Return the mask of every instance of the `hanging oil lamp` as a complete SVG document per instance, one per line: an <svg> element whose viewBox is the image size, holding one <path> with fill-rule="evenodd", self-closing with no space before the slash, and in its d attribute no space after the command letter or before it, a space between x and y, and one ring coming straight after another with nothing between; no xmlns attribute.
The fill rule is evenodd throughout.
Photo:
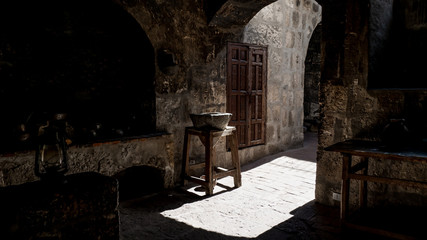
<svg viewBox="0 0 427 240"><path fill-rule="evenodd" d="M38 132L36 153L35 162L35 174L40 177L42 181L47 180L45 181L58 182L63 181L64 175L68 170L67 155L66 128L65 114L55 114L52 120L47 121L45 125L40 126Z"/></svg>

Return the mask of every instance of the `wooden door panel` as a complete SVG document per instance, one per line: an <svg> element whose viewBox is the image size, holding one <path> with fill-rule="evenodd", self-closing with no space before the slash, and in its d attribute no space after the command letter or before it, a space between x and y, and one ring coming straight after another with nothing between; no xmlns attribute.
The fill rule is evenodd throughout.
<svg viewBox="0 0 427 240"><path fill-rule="evenodd" d="M263 96L261 95L262 96L257 96L257 119L263 119L264 115L263 117L264 112L263 103Z"/></svg>
<svg viewBox="0 0 427 240"><path fill-rule="evenodd" d="M243 147L247 146L247 141L246 143L247 135L247 130L245 125L238 125L240 126L236 126L238 135L238 143L239 147Z"/></svg>
<svg viewBox="0 0 427 240"><path fill-rule="evenodd" d="M247 66L245 65L241 65L240 68L240 77L239 81L240 85L239 86L239 90L245 92L247 91Z"/></svg>
<svg viewBox="0 0 427 240"><path fill-rule="evenodd" d="M230 78L231 84L231 90L234 91L238 90L238 81L237 79L239 78L238 69L239 65L237 64L232 64L231 67L231 80Z"/></svg>
<svg viewBox="0 0 427 240"><path fill-rule="evenodd" d="M228 69L227 78L227 111L233 114L230 125L236 126L238 135L239 147L245 147L265 143L265 132L266 76L266 48L262 47L242 44L234 44L230 43L228 46L227 59Z"/></svg>

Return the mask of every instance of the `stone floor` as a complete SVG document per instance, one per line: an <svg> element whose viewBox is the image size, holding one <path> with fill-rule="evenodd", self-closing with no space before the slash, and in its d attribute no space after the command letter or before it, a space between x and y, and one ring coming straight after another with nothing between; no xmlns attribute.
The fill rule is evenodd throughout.
<svg viewBox="0 0 427 240"><path fill-rule="evenodd" d="M233 184L232 178L226 178L219 180L213 196L209 197L205 196L203 192L199 192L197 186L188 186L154 194L141 198L120 203L120 240L135 239L328 239L332 240L343 239L381 239L377 236L372 236L362 233L345 231L340 228L338 219L340 210L336 207L328 207L315 203L314 198L316 167L316 157L317 135L312 133L307 133L303 148L288 151L264 158L244 166L242 170L242 188L232 188Z"/></svg>

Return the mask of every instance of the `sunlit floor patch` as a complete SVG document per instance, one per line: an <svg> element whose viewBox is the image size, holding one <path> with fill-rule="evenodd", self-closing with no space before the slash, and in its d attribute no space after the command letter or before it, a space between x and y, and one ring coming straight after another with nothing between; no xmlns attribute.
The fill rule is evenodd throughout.
<svg viewBox="0 0 427 240"><path fill-rule="evenodd" d="M216 232L223 235L250 238L255 238L294 216L290 212L314 199L314 190L316 163L304 161L284 156L282 156L258 166L247 166L242 174L242 187L233 189L233 178L229 177L219 180L214 189L214 195L195 202L185 204L178 208L161 212L162 216L211 232ZM193 186L186 191L199 196L205 196L204 189L199 186Z"/></svg>

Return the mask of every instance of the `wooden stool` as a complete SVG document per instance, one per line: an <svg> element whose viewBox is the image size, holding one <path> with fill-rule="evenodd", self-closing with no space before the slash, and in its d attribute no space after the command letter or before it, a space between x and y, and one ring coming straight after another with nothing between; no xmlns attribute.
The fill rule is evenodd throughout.
<svg viewBox="0 0 427 240"><path fill-rule="evenodd" d="M185 130L183 157L183 167L182 172L183 186L189 181L197 183L205 187L207 195L212 195L214 186L215 185L214 180L233 175L235 187L241 187L241 171L238 153L237 136L236 128L228 126L225 130L199 130L193 127L187 127ZM227 137L230 144L233 165L233 169L227 169L215 166L215 160L216 160L214 147L216 142L212 141L217 137ZM204 163L189 165L189 157L191 138L192 135L198 136L204 145L205 147L205 161ZM189 175L189 170L191 169L204 168L205 170L205 175L204 179L200 177Z"/></svg>

